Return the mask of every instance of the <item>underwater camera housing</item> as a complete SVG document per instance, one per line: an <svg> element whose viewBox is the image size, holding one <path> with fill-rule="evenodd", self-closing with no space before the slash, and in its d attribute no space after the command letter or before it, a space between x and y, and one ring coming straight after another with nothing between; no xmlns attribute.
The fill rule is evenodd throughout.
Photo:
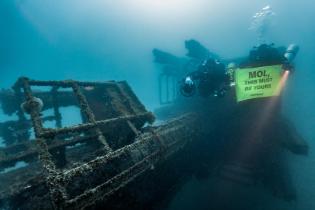
<svg viewBox="0 0 315 210"><path fill-rule="evenodd" d="M183 96L188 97L192 97L196 92L196 87L195 83L190 76L187 76L183 81L180 86L180 92Z"/></svg>

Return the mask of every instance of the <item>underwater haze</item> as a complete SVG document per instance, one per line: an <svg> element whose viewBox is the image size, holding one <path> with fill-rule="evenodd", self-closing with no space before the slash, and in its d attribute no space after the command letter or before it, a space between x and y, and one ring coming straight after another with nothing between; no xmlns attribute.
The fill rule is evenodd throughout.
<svg viewBox="0 0 315 210"><path fill-rule="evenodd" d="M156 77L157 71L150 51L155 47L169 51L175 54L184 54L183 41L192 38L196 39L223 57L230 57L246 55L251 47L257 43L255 33L248 30L253 14L267 4L271 5L276 13L274 26L268 35L268 40L280 46L293 42L299 43L303 51L303 56L310 56L314 45L311 41L314 34L314 25L312 13L313 4L309 1L286 1L278 0L273 2L257 1L253 2L249 1L182 0L172 0L168 1L158 0L120 0L116 1L102 0L92 0L88 2L81 0L54 1L44 0L2 0L1 5L1 58L0 62L2 75L1 80L1 87L7 87L13 84L16 78L22 75L38 79L63 79L68 78L82 80L127 80L145 103L151 107L157 106L157 99L154 95L157 85Z"/></svg>
<svg viewBox="0 0 315 210"><path fill-rule="evenodd" d="M307 157L290 156L290 171L297 188L298 200L290 202L281 201L276 198L247 198L257 200L257 209L280 210L315 210L315 155L314 151L315 129L315 18L315 2L311 0L237 0L72 0L0 0L0 88L10 88L20 75L39 80L63 80L68 79L90 81L126 80L147 109L152 111L160 106L158 98L158 77L160 68L153 60L152 49L159 48L176 55L185 55L184 40L195 39L224 58L229 58L247 56L250 49L259 43L256 31L249 29L256 12L267 5L271 6L274 13L271 23L265 35L265 42L283 46L295 43L301 47L295 62L296 70L289 79L283 102L284 113L293 123L310 145L310 151ZM192 182L184 186L168 209L204 209L208 198L205 194L208 182L202 183ZM0 115L0 122L6 121L4 115Z"/></svg>

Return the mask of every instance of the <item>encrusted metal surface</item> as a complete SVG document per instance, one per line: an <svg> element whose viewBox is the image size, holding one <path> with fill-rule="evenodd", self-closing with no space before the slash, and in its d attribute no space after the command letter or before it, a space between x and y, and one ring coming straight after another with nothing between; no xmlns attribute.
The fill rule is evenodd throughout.
<svg viewBox="0 0 315 210"><path fill-rule="evenodd" d="M40 207L50 209L84 209L91 206L100 201L104 201L111 195L122 188L148 170L153 168L156 163L164 161L171 155L186 145L196 134L193 125L196 117L192 114L184 115L159 126L142 128L145 123L151 123L155 120L153 114L147 111L133 93L127 84L112 81L108 82L79 82L70 80L62 81L37 81L26 78L20 78L13 87L15 94L6 93L14 108L9 110L10 105L6 104L8 114L15 108L18 112L18 121L13 121L11 125L16 126L23 122L26 123L24 127L26 139L16 142L0 150L0 168L12 166L19 161L25 161L30 165L12 172L8 172L2 175L8 183L2 183L4 188L0 192L0 206L7 208L18 205L18 208L32 209ZM62 115L59 110L60 106L72 104L75 97L84 119L82 124L62 128ZM48 119L42 116L37 97L43 99L43 109L52 108L54 115L47 120L55 120L57 128L45 128L42 123ZM72 88L74 96L64 102L60 102L59 88ZM41 92L33 92L31 86L47 86L52 88L48 94ZM33 202L15 204L17 199L30 197L35 201ZM11 174L15 176L14 180L19 180L14 185L10 185L10 180L4 177ZM15 103L24 104L30 116L30 120L28 120L20 105ZM28 133L30 128L34 129L35 139L31 140ZM97 113L101 105L105 108L106 112ZM68 92L60 92L66 98L72 94ZM37 196L45 193L48 188L50 196ZM104 93L105 101L99 101L95 96L102 98ZM42 168L40 170L37 159L41 162ZM11 139L6 139L8 143Z"/></svg>

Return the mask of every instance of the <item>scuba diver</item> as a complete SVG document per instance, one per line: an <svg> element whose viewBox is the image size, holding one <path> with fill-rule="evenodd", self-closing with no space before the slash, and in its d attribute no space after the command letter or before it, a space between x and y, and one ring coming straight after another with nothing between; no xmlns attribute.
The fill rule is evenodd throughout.
<svg viewBox="0 0 315 210"><path fill-rule="evenodd" d="M223 59L219 62L213 59L202 60L213 56L205 56L198 60L194 69L180 75L180 92L183 96L190 97L199 92L201 96L225 96L221 99L216 101L212 100L200 100L196 97L191 100L185 100L173 105L174 112L184 113L188 110L197 113L204 131L205 138L199 151L203 161L203 166L200 171L207 171L215 181L211 186L213 190L209 196L213 196L209 205L215 209L233 209L234 204L244 199L242 192L246 190L246 185L255 186L255 188L266 188L278 198L288 201L296 200L297 195L288 168L287 151L297 155L307 155L309 148L307 143L286 117L282 115L281 106L282 91L286 80L290 74L294 73L295 67L293 62L299 50L297 45L292 44L287 47L278 47L273 44L261 44L250 49L248 55L227 60ZM232 199L236 201L229 204L225 202ZM239 208L243 210L252 208ZM280 91L276 90L279 85ZM206 152L201 152L202 148Z"/></svg>
<svg viewBox="0 0 315 210"><path fill-rule="evenodd" d="M217 96L230 96L235 102L235 106L232 112L220 123L216 127L217 134L216 137L219 144L220 151L225 151L220 155L224 163L218 172L221 177L228 180L250 183L255 183L259 182L269 189L278 197L288 200L296 200L296 193L286 167L286 161L284 161L283 144L287 144L288 135L284 134L284 123L281 114L281 92L277 93L277 86L281 83L286 72L292 72L294 69L293 61L299 50L298 45L290 45L287 49L283 48L277 48L272 44L262 44L250 50L248 57L238 63L230 63L225 70L224 64L216 62L210 59L196 71L189 74L184 79L181 87L181 91L184 96L192 96L198 87L201 96L206 96L218 94ZM235 196L235 192L229 192L228 190L224 192L224 196Z"/></svg>
<svg viewBox="0 0 315 210"><path fill-rule="evenodd" d="M189 97L194 95L197 88L200 95L204 97L213 96L220 97L224 96L229 80L229 78L225 71L225 65L217 60L210 58L204 61L199 67L196 71L189 73L183 80L181 84L180 90L182 95Z"/></svg>
<svg viewBox="0 0 315 210"><path fill-rule="evenodd" d="M285 48L275 48L273 43L269 45L265 44L262 44L257 47L255 47L251 50L247 59L238 65L234 62L229 63L227 67L221 62L218 61L211 58L208 59L203 62L196 71L189 73L182 81L180 85L180 91L183 96L189 97L193 96L198 89L200 95L204 97L212 96L221 97L225 95L226 91L235 85L235 71L237 68L240 70L244 68L252 68L256 67L276 65L281 64L283 69L293 72L294 68L292 62L299 50L299 46L292 44L285 50Z"/></svg>
<svg viewBox="0 0 315 210"><path fill-rule="evenodd" d="M283 134L284 123L281 114L281 93L282 89L278 89L285 81L287 75L294 70L293 61L299 50L298 45L291 45L285 50L282 48L277 48L272 45L263 44L253 48L250 52L247 59L239 63L239 67L234 69L235 97L237 102L233 114L229 116L221 132L226 149L225 165L221 172L224 173L232 168L239 168L240 171L245 170L250 171L252 175L244 179L256 181L258 180L271 190L275 195L286 200L296 200L296 193L287 169L282 146L287 140L288 136ZM228 175L233 177L238 175Z"/></svg>

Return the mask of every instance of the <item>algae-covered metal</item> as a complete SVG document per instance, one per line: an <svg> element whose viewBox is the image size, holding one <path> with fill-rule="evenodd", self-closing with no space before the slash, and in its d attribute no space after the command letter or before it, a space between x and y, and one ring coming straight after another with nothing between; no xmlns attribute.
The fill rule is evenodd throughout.
<svg viewBox="0 0 315 210"><path fill-rule="evenodd" d="M185 146L196 134L190 127L194 121L194 116L190 114L184 115L157 127L147 126L143 129L144 123L151 123L155 120L153 114L147 111L134 94L126 82L81 82L69 80L65 81L38 81L25 78L20 78L13 87L13 91L6 90L1 93L1 101L4 113L9 114L17 112L18 120L1 123L1 135L7 146L0 149L0 169L4 172L0 173L0 204L2 208L13 209L83 209L93 206L98 202L104 202L107 198L161 161L165 161L169 156ZM62 115L59 108L70 105L75 105L80 108L83 123L74 126L62 127ZM10 171L5 171L9 167L21 161L28 164L23 167ZM55 128L47 128L42 124L48 119L56 122ZM53 108L53 116L43 117L41 111ZM50 91L32 91L33 86L40 87L49 87ZM30 139L31 128L35 133L35 139ZM18 135L9 134L10 128L13 133L19 131ZM39 99L42 104L42 110L39 109ZM70 90L63 90L70 87Z"/></svg>

